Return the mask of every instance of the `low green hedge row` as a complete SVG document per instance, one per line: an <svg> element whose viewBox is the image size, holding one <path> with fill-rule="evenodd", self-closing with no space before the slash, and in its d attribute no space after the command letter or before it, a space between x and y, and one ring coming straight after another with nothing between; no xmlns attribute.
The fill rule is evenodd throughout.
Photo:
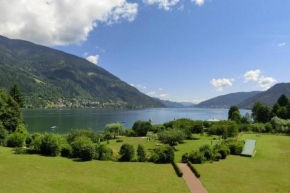
<svg viewBox="0 0 290 193"><path fill-rule="evenodd" d="M182 177L183 175L183 173L179 167L176 162L174 162L173 160L172 165L178 177Z"/></svg>
<svg viewBox="0 0 290 193"><path fill-rule="evenodd" d="M197 178L200 178L200 174L195 167L194 167L190 161L188 161L187 164L191 170L195 175Z"/></svg>

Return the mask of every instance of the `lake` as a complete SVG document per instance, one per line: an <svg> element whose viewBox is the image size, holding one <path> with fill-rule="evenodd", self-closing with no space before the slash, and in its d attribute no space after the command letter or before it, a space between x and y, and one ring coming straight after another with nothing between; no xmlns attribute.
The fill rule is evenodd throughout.
<svg viewBox="0 0 290 193"><path fill-rule="evenodd" d="M218 119L227 119L228 113L228 109L213 109L191 108L150 108L148 109L139 109L135 110L121 109L24 109L23 112L25 121L28 125L28 132L38 132L42 133L47 132L66 133L73 129L83 129L90 128L96 131L100 131L104 130L105 125L109 123L120 122L127 122L123 124L127 128L131 128L136 120L148 121L150 118L154 118L153 124L160 124L180 118L189 118L195 120L203 120L215 118ZM240 110L242 115L246 114L250 110ZM57 128L52 131L51 126L57 126Z"/></svg>

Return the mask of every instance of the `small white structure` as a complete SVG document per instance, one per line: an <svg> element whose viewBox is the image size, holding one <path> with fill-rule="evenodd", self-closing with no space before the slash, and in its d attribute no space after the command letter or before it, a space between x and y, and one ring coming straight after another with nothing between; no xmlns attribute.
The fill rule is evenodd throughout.
<svg viewBox="0 0 290 193"><path fill-rule="evenodd" d="M208 119L205 121L212 122L219 122L221 120L217 119L213 118L214 119Z"/></svg>

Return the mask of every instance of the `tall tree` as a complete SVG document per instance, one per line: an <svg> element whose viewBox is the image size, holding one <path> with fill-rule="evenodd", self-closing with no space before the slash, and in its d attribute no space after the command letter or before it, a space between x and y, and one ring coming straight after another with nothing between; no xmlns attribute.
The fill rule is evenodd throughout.
<svg viewBox="0 0 290 193"><path fill-rule="evenodd" d="M236 106L231 106L228 112L228 119L230 120L231 119L234 112L237 111L239 112L239 108Z"/></svg>
<svg viewBox="0 0 290 193"><path fill-rule="evenodd" d="M271 111L269 107L265 106L260 106L257 110L255 118L255 122L264 123L266 123L270 121L271 117Z"/></svg>
<svg viewBox="0 0 290 193"><path fill-rule="evenodd" d="M263 106L264 105L260 102L256 102L252 109L252 116L254 120L255 122L256 120L257 112L259 108Z"/></svg>
<svg viewBox="0 0 290 193"><path fill-rule="evenodd" d="M278 100L279 105L282 107L288 106L287 105L289 102L289 100L286 95L283 94L283 96L282 94Z"/></svg>
<svg viewBox="0 0 290 193"><path fill-rule="evenodd" d="M23 96L17 84L14 84L11 89L10 92L10 96L18 103L21 108L24 106L24 101Z"/></svg>

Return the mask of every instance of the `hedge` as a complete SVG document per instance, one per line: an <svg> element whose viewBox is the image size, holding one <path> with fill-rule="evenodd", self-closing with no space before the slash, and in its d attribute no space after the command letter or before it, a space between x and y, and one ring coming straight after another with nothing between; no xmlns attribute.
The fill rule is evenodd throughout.
<svg viewBox="0 0 290 193"><path fill-rule="evenodd" d="M188 161L187 164L191 170L195 175L197 178L200 178L200 174L195 167L194 167L190 161Z"/></svg>
<svg viewBox="0 0 290 193"><path fill-rule="evenodd" d="M183 175L183 173L179 167L176 163L176 161L175 163L173 160L172 165L178 177L182 177Z"/></svg>

